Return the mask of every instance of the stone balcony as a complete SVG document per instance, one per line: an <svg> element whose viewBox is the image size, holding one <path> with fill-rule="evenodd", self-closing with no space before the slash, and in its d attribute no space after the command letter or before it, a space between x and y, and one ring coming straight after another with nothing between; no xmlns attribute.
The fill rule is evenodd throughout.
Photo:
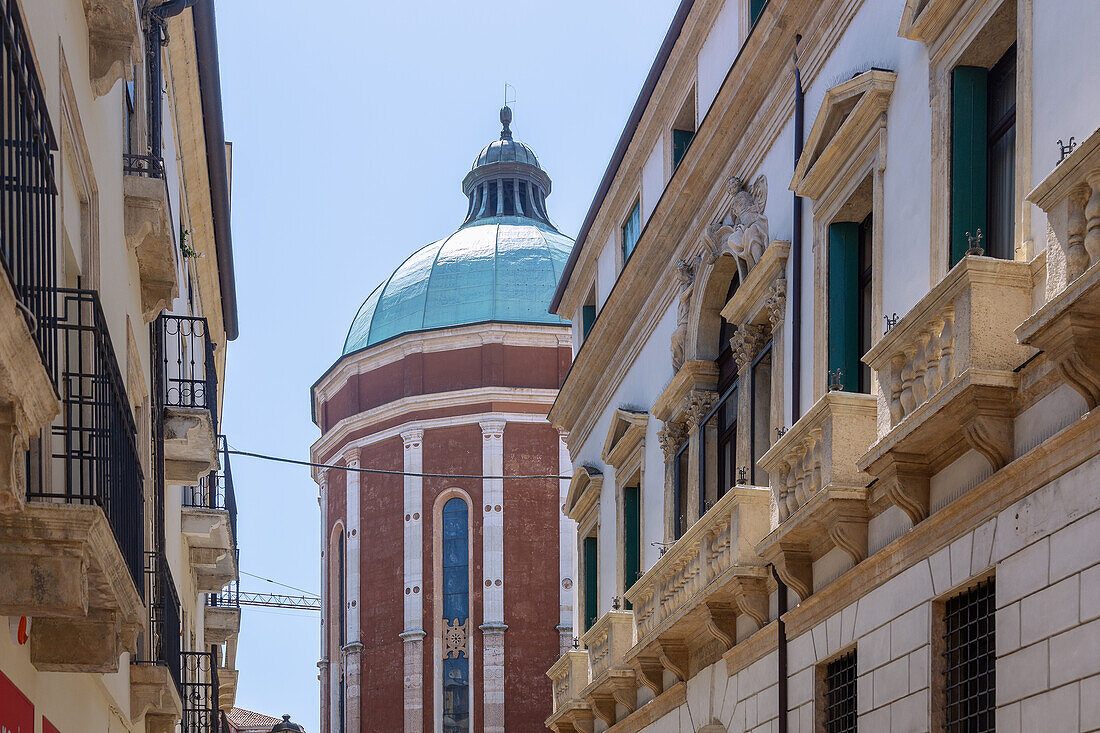
<svg viewBox="0 0 1100 733"><path fill-rule="evenodd" d="M145 609L130 570L102 508L95 506L36 501L27 503L21 511L0 513L0 615L33 617L33 631L30 638L30 661L41 671L101 673L118 672L120 654L137 650L137 635L146 623Z"/></svg>
<svg viewBox="0 0 1100 733"><path fill-rule="evenodd" d="M219 468L218 453L218 441L211 411L205 407L190 407L166 406L163 411L164 429L165 479L168 484L188 486L197 484L201 479Z"/></svg>
<svg viewBox="0 0 1100 733"><path fill-rule="evenodd" d="M185 505L182 509L181 532L188 546L190 563L195 579L197 591L205 593L217 593L238 577L234 540L230 526L229 512L225 510Z"/></svg>
<svg viewBox="0 0 1100 733"><path fill-rule="evenodd" d="M135 721L144 717L146 733L172 733L182 717L183 709L179 691L166 666L161 664L132 664L130 668L130 714Z"/></svg>
<svg viewBox="0 0 1100 733"><path fill-rule="evenodd" d="M612 610L601 617L584 635L581 640L588 652L591 681L582 692L582 696L589 704L593 713L609 727L618 720L618 707L624 708L627 715L636 708L636 685L634 669L625 662L626 653L635 645L634 613L627 611L616 611Z"/></svg>
<svg viewBox="0 0 1100 733"><path fill-rule="evenodd" d="M238 684L239 670L228 667L219 667L218 672L219 693L218 691L219 706L221 710L231 710L235 705L235 697Z"/></svg>
<svg viewBox="0 0 1100 733"><path fill-rule="evenodd" d="M766 623L768 613L767 570L753 548L767 531L769 502L767 489L739 485L730 490L663 555L625 594L633 606L638 638L637 644L626 654L626 660L635 670L638 681L658 695L664 691L665 672L671 673L678 681L686 681L693 670L717 660L693 658L718 641L722 654L737 642L736 617L745 613L757 626Z"/></svg>
<svg viewBox="0 0 1100 733"><path fill-rule="evenodd" d="M125 236L128 247L137 259L143 318L149 323L168 305L177 287L176 247L173 224L170 220L170 206L160 161L150 156L128 156L124 168L124 208Z"/></svg>
<svg viewBox="0 0 1100 733"><path fill-rule="evenodd" d="M583 650L569 650L564 653L547 672L552 684L553 694L553 712L546 722L546 726L557 733L591 733L593 726L593 713L589 704L583 697L583 690L590 684L589 661L588 651Z"/></svg>
<svg viewBox="0 0 1100 733"><path fill-rule="evenodd" d="M241 608L233 606L208 606L204 607L204 638L207 644L225 644L238 636L240 630Z"/></svg>
<svg viewBox="0 0 1100 733"><path fill-rule="evenodd" d="M1042 350L1063 381L1083 396L1090 411L1100 403L1100 128L1069 155L1026 199L1046 211L1048 218L1047 267L1047 292L1049 300L1015 330L1020 342Z"/></svg>
<svg viewBox="0 0 1100 733"><path fill-rule="evenodd" d="M759 464L768 474L776 510L775 527L756 547L756 551L774 565L781 579L804 600L813 592L812 563L834 548L840 547L856 564L866 557L868 518L867 486L872 478L857 468L856 462L876 439L876 398L871 395L833 391L827 393L784 434L759 460Z"/></svg>
<svg viewBox="0 0 1100 733"><path fill-rule="evenodd" d="M1032 282L1029 263L967 255L862 358L878 375L878 441L858 460L858 467L877 479L870 496L873 506L893 503L902 509L915 525L929 513L929 478L972 449L987 459L995 472L1011 460L1014 444L1015 399L1020 379L1014 370L1028 359L1034 350L1018 343L1011 329L1030 315Z"/></svg>

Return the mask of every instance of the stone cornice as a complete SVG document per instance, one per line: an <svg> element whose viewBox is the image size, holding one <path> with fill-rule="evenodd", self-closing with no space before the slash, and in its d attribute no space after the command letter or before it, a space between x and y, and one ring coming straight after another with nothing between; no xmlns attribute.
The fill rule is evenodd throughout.
<svg viewBox="0 0 1100 733"><path fill-rule="evenodd" d="M603 447L602 458L608 465L620 467L631 454L635 448L644 442L649 415L645 412L616 409Z"/></svg>
<svg viewBox="0 0 1100 733"><path fill-rule="evenodd" d="M576 359L550 415L551 422L571 432L570 445L583 445L615 389L639 355L657 322L676 297L677 279L672 271L677 261L693 257L708 225L729 201L725 183L731 175L746 176L757 168L774 143L793 107L793 75L790 57L795 32L803 31L800 60L804 87L813 82L863 0L833 0L819 4L811 16L812 3L807 0L771 1L722 85L691 146L703 152L688 155L672 177L644 227L637 248L621 274ZM636 160L622 172L614 185L622 191L607 200L587 241L605 242L616 224L621 201L634 187L623 183L637 179L642 161ZM598 247L587 245L557 312L574 313L594 272ZM655 128L652 120L636 137L648 143L627 156L648 155ZM661 85L654 98L666 101L679 95L666 94L667 85Z"/></svg>

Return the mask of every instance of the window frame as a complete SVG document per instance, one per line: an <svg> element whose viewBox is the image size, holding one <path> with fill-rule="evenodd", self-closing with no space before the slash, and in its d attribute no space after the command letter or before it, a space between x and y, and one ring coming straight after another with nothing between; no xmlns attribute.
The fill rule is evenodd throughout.
<svg viewBox="0 0 1100 733"><path fill-rule="evenodd" d="M619 252L621 259L621 268L624 268L635 250L640 239L642 229L640 203L640 196L636 196L633 203L626 216L622 221L619 228ZM628 249L628 227L634 225L633 238Z"/></svg>

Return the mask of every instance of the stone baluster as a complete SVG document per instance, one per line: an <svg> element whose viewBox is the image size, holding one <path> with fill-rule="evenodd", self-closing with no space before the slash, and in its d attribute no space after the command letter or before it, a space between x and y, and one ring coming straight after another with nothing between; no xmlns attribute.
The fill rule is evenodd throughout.
<svg viewBox="0 0 1100 733"><path fill-rule="evenodd" d="M1088 198L1088 192L1074 192L1069 197L1067 203L1068 210L1067 221L1067 245L1066 256L1068 281L1072 282L1082 275L1090 263L1090 256L1084 245L1087 226L1085 208Z"/></svg>
<svg viewBox="0 0 1100 733"><path fill-rule="evenodd" d="M915 394L913 390L913 384L915 377L913 358L915 355L915 350L911 349L905 349L903 354L904 363L900 372L901 376L902 386L900 397L903 418L912 412L915 408L917 404Z"/></svg>
<svg viewBox="0 0 1100 733"><path fill-rule="evenodd" d="M1084 246L1090 258L1090 263L1100 262L1100 170L1094 170L1087 177L1088 184L1091 190L1084 212L1087 219L1087 231L1084 242Z"/></svg>
<svg viewBox="0 0 1100 733"><path fill-rule="evenodd" d="M924 377L926 393L930 396L936 394L942 385L940 379L939 362L942 357L942 331L944 323L942 319L934 319L930 326L929 341L926 350L928 361Z"/></svg>
<svg viewBox="0 0 1100 733"><path fill-rule="evenodd" d="M817 428L811 432L812 456L812 470L809 494L807 500L811 499L822 487L821 471L822 460L821 455L822 450L821 429Z"/></svg>
<svg viewBox="0 0 1100 733"><path fill-rule="evenodd" d="M928 357L927 352L927 343L928 335L925 331L916 336L917 347L912 359L912 365L913 379L911 387L914 401L914 408L926 402L929 396L924 379L927 368Z"/></svg>
<svg viewBox="0 0 1100 733"><path fill-rule="evenodd" d="M940 339L941 356L938 365L940 386L948 384L955 377L954 358L954 311L949 309L942 315L944 324L941 330Z"/></svg>
<svg viewBox="0 0 1100 733"><path fill-rule="evenodd" d="M905 416L901 397L903 389L902 374L905 364L904 356L898 353L890 361L886 370L884 370L885 378L883 388L889 391L888 405L891 421L891 426L896 426ZM884 376L880 374L880 379Z"/></svg>

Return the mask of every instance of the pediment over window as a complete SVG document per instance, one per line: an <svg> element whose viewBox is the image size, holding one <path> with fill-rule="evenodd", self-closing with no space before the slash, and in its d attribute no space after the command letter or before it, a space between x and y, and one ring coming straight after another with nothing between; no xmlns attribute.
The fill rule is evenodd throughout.
<svg viewBox="0 0 1100 733"><path fill-rule="evenodd" d="M603 447L602 459L611 466L621 466L634 450L644 439L649 416L647 412L622 409L616 409L612 418L612 423Z"/></svg>
<svg viewBox="0 0 1100 733"><path fill-rule="evenodd" d="M790 188L798 194L811 199L819 199L833 181L837 180L851 157L872 132L885 124L885 115L897 76L891 71L872 69L828 90L823 101L796 167Z"/></svg>
<svg viewBox="0 0 1100 733"><path fill-rule="evenodd" d="M576 471L570 483L564 508L565 515L579 523L594 507L598 506L603 479L603 473L594 467L582 465Z"/></svg>
<svg viewBox="0 0 1100 733"><path fill-rule="evenodd" d="M907 0L904 7L898 32L899 37L930 44L937 40L947 25L966 0Z"/></svg>

